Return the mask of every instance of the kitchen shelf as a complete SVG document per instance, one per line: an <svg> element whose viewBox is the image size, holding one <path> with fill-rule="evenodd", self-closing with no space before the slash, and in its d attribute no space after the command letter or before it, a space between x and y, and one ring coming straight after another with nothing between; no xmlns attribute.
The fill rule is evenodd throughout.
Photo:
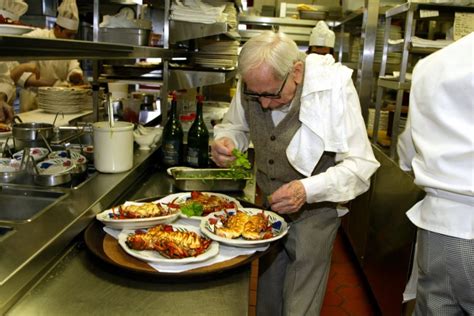
<svg viewBox="0 0 474 316"><path fill-rule="evenodd" d="M311 20L297 19L286 17L273 17L251 16L245 16L241 15L239 18L239 25L248 25L247 29L239 29L239 33L243 42L251 38L258 35L263 32L272 29L277 29L286 34L297 43L307 45L312 28L317 24L318 20ZM258 28L251 28L255 26Z"/></svg>
<svg viewBox="0 0 474 316"><path fill-rule="evenodd" d="M412 37L416 35L415 33L417 21L421 19L426 20L442 21L447 20L452 21L455 17L455 12L474 12L474 6L463 6L452 4L420 3L408 2L388 10L385 13L386 25L384 35L384 44L383 53L376 97L374 124L372 133L374 136L372 139L375 145L377 141L380 113L383 102L384 89L391 89L397 91L393 122L391 131L392 139L390 146L390 157L395 159L398 137L400 130L399 125L400 115L402 112L402 101L404 96L404 92L410 90L410 82L406 80L406 75L409 68L409 57L414 54L423 55L428 55L439 50L439 48L421 47L413 47L412 42ZM388 39L390 32L391 19L398 15L404 18L405 22L403 39L402 43L394 45L388 44ZM389 80L384 77L387 71L387 53L399 48L402 55L401 62L399 66L399 78ZM436 15L424 17L421 10L438 11Z"/></svg>
<svg viewBox="0 0 474 316"><path fill-rule="evenodd" d="M406 82L402 82L398 81L398 77L397 79L391 79L379 78L378 81L378 86L381 87L396 90L404 90L409 91L411 86L411 82L410 81Z"/></svg>
<svg viewBox="0 0 474 316"><path fill-rule="evenodd" d="M152 58L166 58L186 56L186 53L179 50L175 51L168 49L153 47L138 46L76 40L67 40L53 39L33 38L18 36L2 36L0 38L0 45L2 48L0 51L0 60L37 60L41 59L45 60L50 59L87 59L96 60L103 59Z"/></svg>
<svg viewBox="0 0 474 316"><path fill-rule="evenodd" d="M414 47L410 45L409 50L409 52L413 54L428 55L437 51L442 48L438 48L420 47Z"/></svg>
<svg viewBox="0 0 474 316"><path fill-rule="evenodd" d="M416 3L408 2L388 10L385 12L386 17L393 17L400 14L405 13L409 11L424 10L422 9L431 10L455 11L461 10L466 11L474 11L474 6L470 5L466 6L462 6L453 4L447 4L425 3Z"/></svg>
<svg viewBox="0 0 474 316"><path fill-rule="evenodd" d="M210 24L180 21L170 20L170 43L175 44L175 43L187 40L200 38L214 35L218 35L222 34L225 35L231 39L238 40L240 37L239 33L233 30L231 30L229 24L221 22Z"/></svg>
<svg viewBox="0 0 474 316"><path fill-rule="evenodd" d="M273 25L282 26L294 26L313 27L317 24L318 20L306 20L289 18L279 17L273 17L251 16L245 16L241 15L239 18L239 24L255 25L268 26L275 26Z"/></svg>
<svg viewBox="0 0 474 316"><path fill-rule="evenodd" d="M183 70L177 69L173 69L169 71L169 78L168 85L171 90L176 89L188 89L198 87L223 83L227 81L236 76L237 71L236 69L228 70L206 70L198 69L194 70L184 69Z"/></svg>

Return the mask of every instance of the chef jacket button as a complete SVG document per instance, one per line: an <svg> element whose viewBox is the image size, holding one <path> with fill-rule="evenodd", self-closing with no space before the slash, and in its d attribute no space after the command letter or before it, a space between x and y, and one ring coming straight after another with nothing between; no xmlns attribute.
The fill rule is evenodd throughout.
<svg viewBox="0 0 474 316"><path fill-rule="evenodd" d="M271 141L274 141L276 138L273 134L270 138Z"/></svg>
<svg viewBox="0 0 474 316"><path fill-rule="evenodd" d="M272 165L273 163L274 165L274 161L275 160L271 159L267 162Z"/></svg>

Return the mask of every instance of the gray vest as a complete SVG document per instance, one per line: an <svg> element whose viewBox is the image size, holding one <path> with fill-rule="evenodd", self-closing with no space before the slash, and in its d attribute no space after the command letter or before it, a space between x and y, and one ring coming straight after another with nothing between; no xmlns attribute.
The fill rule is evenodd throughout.
<svg viewBox="0 0 474 316"><path fill-rule="evenodd" d="M258 101L253 101L248 99L242 94L241 96L242 104L250 131L250 140L253 142L255 150L255 160L257 167L257 183L264 195L266 206L267 204L267 197L284 184L292 181L305 178L305 176L300 173L291 166L286 156L286 149L294 135L301 125L299 120L300 100L302 89L302 83L297 88L296 94L292 102L290 111L280 123L275 127L272 119L271 110L266 110L262 108ZM329 152L324 152L318 163L312 173L314 175L324 172L330 167L335 165L335 153ZM305 204L302 209L305 210L323 207L335 208L335 203L317 203L312 205ZM294 220L299 217L298 213L291 216Z"/></svg>

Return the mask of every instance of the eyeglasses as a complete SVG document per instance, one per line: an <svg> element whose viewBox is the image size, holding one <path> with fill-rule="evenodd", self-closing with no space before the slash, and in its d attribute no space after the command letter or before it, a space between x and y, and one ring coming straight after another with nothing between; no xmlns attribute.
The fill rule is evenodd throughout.
<svg viewBox="0 0 474 316"><path fill-rule="evenodd" d="M247 86L244 82L244 89L243 94L247 97L251 99L267 98L268 99L277 99L281 98L281 93L285 86L290 72L288 72L285 77L279 89L276 93L261 93L261 94L250 91L247 90Z"/></svg>

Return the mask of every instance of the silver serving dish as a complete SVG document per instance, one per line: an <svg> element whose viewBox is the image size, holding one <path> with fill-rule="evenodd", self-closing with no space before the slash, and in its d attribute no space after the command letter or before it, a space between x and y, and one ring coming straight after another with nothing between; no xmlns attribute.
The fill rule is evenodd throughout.
<svg viewBox="0 0 474 316"><path fill-rule="evenodd" d="M171 170L171 174L174 179L175 185L177 188L183 191L211 191L215 192L224 191L239 191L243 190L246 184L246 181L251 179L251 177L243 179L231 179L233 178L223 176L229 169L220 168L214 169L185 169L177 168Z"/></svg>

